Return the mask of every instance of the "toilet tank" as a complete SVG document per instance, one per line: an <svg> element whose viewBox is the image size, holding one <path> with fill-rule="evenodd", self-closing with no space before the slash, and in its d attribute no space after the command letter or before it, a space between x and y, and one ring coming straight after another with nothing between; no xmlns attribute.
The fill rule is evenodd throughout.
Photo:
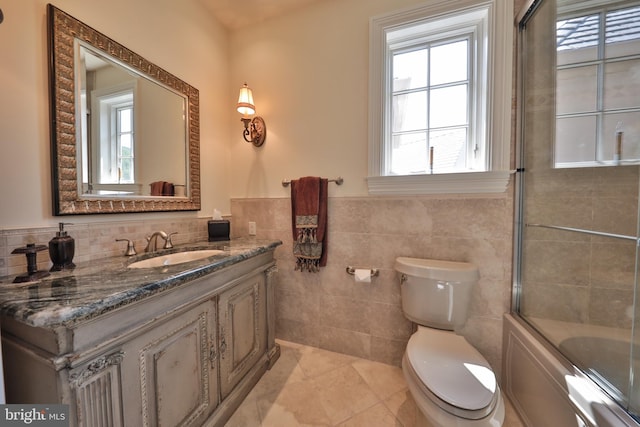
<svg viewBox="0 0 640 427"><path fill-rule="evenodd" d="M395 268L401 275L401 289L402 305L405 316L410 320L421 325L440 329L453 330L463 326L467 319L469 303L473 286L477 283L479 276L478 267L471 263L400 257L395 261Z"/></svg>

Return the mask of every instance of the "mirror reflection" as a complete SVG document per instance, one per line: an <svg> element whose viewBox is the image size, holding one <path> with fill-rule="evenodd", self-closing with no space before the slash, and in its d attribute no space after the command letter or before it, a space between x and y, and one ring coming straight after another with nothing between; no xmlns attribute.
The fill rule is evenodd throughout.
<svg viewBox="0 0 640 427"><path fill-rule="evenodd" d="M558 0L556 27L556 128L554 164L557 168L569 167L606 166L640 163L640 57L640 3L625 1L604 2L593 0L588 1Z"/></svg>
<svg viewBox="0 0 640 427"><path fill-rule="evenodd" d="M185 196L184 187L187 179L186 170L186 97L132 71L75 39L79 45L78 84L81 137L78 149L81 156L79 177L83 195L124 195ZM158 182L169 183L160 188Z"/></svg>
<svg viewBox="0 0 640 427"><path fill-rule="evenodd" d="M199 108L198 90L101 33L49 4L48 12L53 188L54 215L195 210L200 210Z"/></svg>

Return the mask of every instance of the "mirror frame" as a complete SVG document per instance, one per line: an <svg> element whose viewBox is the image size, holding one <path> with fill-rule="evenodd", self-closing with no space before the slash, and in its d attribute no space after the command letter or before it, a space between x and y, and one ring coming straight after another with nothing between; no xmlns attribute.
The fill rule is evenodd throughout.
<svg viewBox="0 0 640 427"><path fill-rule="evenodd" d="M52 182L54 215L183 211L201 210L200 168L199 91L195 88L137 54L52 5L47 5L50 107ZM74 43L76 38L107 54L142 76L167 87L185 96L188 102L187 115L187 127L188 143L187 156L188 180L187 197L157 197L153 196L101 197L81 198L78 192L78 174L76 109Z"/></svg>

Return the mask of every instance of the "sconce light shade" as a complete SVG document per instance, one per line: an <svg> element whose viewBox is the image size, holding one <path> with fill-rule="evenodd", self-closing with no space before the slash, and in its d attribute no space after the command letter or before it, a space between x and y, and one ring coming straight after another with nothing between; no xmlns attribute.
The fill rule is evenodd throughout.
<svg viewBox="0 0 640 427"><path fill-rule="evenodd" d="M245 82L240 91L237 106L237 111L244 115L251 115L255 114L255 107L252 92Z"/></svg>
<svg viewBox="0 0 640 427"><path fill-rule="evenodd" d="M258 116L252 118L246 117L255 114L255 107L251 90L245 83L240 90L237 106L237 111L243 115L241 119L244 125L243 137L247 142L252 143L255 147L259 147L264 144L266 137L266 125L263 119Z"/></svg>

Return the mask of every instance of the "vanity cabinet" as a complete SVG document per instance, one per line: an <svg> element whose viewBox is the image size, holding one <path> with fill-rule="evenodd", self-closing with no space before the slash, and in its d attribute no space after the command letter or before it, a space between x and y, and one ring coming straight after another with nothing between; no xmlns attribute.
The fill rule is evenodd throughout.
<svg viewBox="0 0 640 427"><path fill-rule="evenodd" d="M223 425L265 371L276 361L280 353L273 336L275 326L273 276L275 266L272 251L240 262L112 311L77 323L49 328L29 326L10 318L3 319L3 341L9 403L69 403L71 426L107 427L130 426L180 426Z"/></svg>

